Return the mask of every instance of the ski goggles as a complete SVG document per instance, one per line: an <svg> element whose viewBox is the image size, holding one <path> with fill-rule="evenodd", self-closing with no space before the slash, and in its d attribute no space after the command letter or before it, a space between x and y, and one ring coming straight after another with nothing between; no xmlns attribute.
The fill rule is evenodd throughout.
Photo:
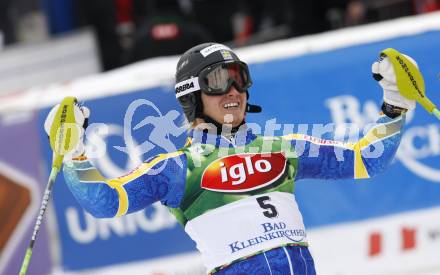
<svg viewBox="0 0 440 275"><path fill-rule="evenodd" d="M241 93L246 92L249 87L251 87L252 83L247 65L244 62L235 62L214 64L205 68L200 72L198 77L188 79L175 85L176 91L176 97L178 98L182 96L196 91L201 90L208 95L222 95L228 93L232 85Z"/></svg>

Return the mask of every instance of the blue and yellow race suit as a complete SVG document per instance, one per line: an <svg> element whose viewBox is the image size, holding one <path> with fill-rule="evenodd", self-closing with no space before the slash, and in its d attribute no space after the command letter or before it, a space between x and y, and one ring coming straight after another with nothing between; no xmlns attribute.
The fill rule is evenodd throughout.
<svg viewBox="0 0 440 275"><path fill-rule="evenodd" d="M251 129L241 129L235 135L233 141L222 136L204 131L191 130L187 145L175 152L159 155L126 175L115 179L105 179L85 156L67 161L64 167L64 174L68 186L77 200L88 212L97 217L116 217L140 210L157 201L168 207L196 243L208 271L218 274L315 274L313 260L308 250L307 238L301 214L296 203L294 192L295 182L304 178L323 179L359 179L371 177L385 170L395 155L401 138L404 117L391 118L382 115L375 126L356 142L342 142L317 138L303 134L292 134L278 137L256 136Z"/></svg>

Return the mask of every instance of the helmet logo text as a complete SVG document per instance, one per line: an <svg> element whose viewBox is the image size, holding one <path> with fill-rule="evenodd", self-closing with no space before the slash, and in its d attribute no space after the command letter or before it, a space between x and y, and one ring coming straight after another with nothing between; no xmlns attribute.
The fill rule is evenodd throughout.
<svg viewBox="0 0 440 275"><path fill-rule="evenodd" d="M176 98L186 95L195 91L201 90L200 89L199 83L198 81L198 77L194 77L184 81L180 82L175 85Z"/></svg>

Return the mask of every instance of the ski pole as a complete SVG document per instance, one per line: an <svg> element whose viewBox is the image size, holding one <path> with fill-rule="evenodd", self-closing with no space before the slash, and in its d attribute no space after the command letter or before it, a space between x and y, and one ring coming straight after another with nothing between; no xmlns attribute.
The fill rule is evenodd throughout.
<svg viewBox="0 0 440 275"><path fill-rule="evenodd" d="M65 97L62 101L55 115L50 131L50 145L53 151L52 167L48 181L44 193L40 208L31 238L30 242L25 254L20 271L19 275L25 275L28 269L36 238L40 228L51 194L53 185L56 179L57 175L61 168L64 155L76 147L79 137L79 129L75 123L74 110L74 105L76 102L76 98L72 97Z"/></svg>
<svg viewBox="0 0 440 275"><path fill-rule="evenodd" d="M425 110L434 115L440 120L440 112L436 105L426 96L425 90L425 86L423 76L420 71L415 64L408 60L408 58L396 50L392 48L387 48L381 52L381 57L388 56L391 62L396 73L396 77L397 85L399 92L402 96L410 100L415 100L424 107Z"/></svg>

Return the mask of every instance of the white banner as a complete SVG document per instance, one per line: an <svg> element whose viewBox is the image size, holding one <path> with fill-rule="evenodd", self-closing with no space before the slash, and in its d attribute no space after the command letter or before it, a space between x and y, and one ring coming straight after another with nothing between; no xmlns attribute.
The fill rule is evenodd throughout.
<svg viewBox="0 0 440 275"><path fill-rule="evenodd" d="M439 274L440 266L440 208L432 208L432 209L416 211L353 223L345 223L340 225L327 227L316 230L310 230L308 236L312 254L314 258L318 274L333 275L426 275Z"/></svg>

